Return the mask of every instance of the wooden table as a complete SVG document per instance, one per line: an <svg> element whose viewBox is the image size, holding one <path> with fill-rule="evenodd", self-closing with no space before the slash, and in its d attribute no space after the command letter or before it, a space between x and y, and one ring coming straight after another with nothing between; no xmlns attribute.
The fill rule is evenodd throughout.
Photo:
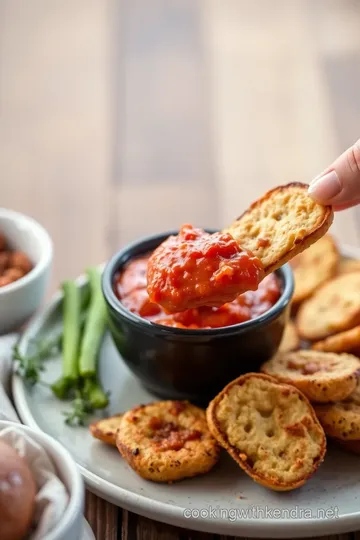
<svg viewBox="0 0 360 540"><path fill-rule="evenodd" d="M51 293L62 279L82 272L85 266L103 261L123 244L144 234L177 227L184 222L215 227L227 224L268 187L291 181L309 181L360 135L360 31L360 4L351 0L167 0L0 0L0 205L32 214L46 226L55 242L55 262ZM165 526L117 508L88 493L86 515L99 540L129 539L215 539L214 535L201 534ZM332 231L341 242L359 245L359 209L338 214ZM360 537L343 534L342 539Z"/></svg>

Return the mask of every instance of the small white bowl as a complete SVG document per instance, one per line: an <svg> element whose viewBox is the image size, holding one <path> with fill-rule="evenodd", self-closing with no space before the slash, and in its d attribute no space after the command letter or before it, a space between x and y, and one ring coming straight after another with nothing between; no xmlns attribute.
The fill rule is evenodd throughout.
<svg viewBox="0 0 360 540"><path fill-rule="evenodd" d="M46 537L46 540L79 540L83 529L84 491L84 484L78 468L74 460L65 448L57 441L39 430L35 430L23 425L0 420L0 431L10 427L16 427L17 430L21 430L38 443L47 453L54 465L59 477L67 488L69 495L69 502L65 512L58 523Z"/></svg>
<svg viewBox="0 0 360 540"><path fill-rule="evenodd" d="M53 247L51 239L48 233L40 224L30 217L8 209L0 208L0 230L5 236L11 247L22 251L27 254L34 266L30 272L18 280L8 285L0 287L0 335L18 330L23 324L27 322L40 306L44 298L49 281L53 255Z"/></svg>

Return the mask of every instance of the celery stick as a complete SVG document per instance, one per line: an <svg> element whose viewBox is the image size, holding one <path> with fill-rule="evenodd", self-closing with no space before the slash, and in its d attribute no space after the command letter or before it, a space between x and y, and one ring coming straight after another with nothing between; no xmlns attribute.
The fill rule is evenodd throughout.
<svg viewBox="0 0 360 540"><path fill-rule="evenodd" d="M88 310L86 322L80 347L79 369L81 377L90 377L95 378L97 373L97 364L100 347L102 342L106 327L107 316L106 311L106 307L101 288L101 273L99 269L95 268L90 268L87 272L89 281L90 295L90 304Z"/></svg>
<svg viewBox="0 0 360 540"><path fill-rule="evenodd" d="M63 330L62 347L63 357L62 374L65 381L75 382L78 378L78 357L80 341L81 321L81 306L80 289L74 281L68 280L63 283Z"/></svg>
<svg viewBox="0 0 360 540"><path fill-rule="evenodd" d="M51 389L55 396L59 399L66 399L71 386L70 380L66 380L62 377L61 377L51 385Z"/></svg>
<svg viewBox="0 0 360 540"><path fill-rule="evenodd" d="M101 387L98 381L95 379L86 378L84 386L84 394L90 403L93 409L102 409L108 406L108 397Z"/></svg>

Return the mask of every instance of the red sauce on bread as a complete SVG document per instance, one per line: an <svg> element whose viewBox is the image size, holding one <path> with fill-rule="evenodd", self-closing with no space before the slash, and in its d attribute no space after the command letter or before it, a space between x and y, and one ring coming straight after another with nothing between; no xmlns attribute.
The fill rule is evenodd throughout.
<svg viewBox="0 0 360 540"><path fill-rule="evenodd" d="M187 329L221 328L230 326L250 320L268 311L278 300L281 294L281 289L279 281L275 274L271 274L265 277L254 291L248 291L238 296L231 302L225 303L219 307L202 306L175 313L169 314L158 304L150 300L147 290L146 273L146 266L151 254L132 260L125 266L122 272L115 276L113 287L116 295L123 305L130 311L151 322L176 328Z"/></svg>
<svg viewBox="0 0 360 540"><path fill-rule="evenodd" d="M169 237L153 252L148 261L147 270L147 290L151 302L161 305L167 313L178 313L189 309L207 306L212 307L219 307L234 300L240 293L250 290L256 290L264 274L263 268L260 260L250 253L241 249L233 237L228 233L219 232L212 234L185 224L180 230L178 235Z"/></svg>

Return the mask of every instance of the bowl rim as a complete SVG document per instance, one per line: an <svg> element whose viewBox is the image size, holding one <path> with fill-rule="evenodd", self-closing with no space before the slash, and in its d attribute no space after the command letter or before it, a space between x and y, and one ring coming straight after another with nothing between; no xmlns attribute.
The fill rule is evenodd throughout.
<svg viewBox="0 0 360 540"><path fill-rule="evenodd" d="M26 223L31 231L33 236L37 238L41 246L41 254L39 259L31 270L26 275L11 283L0 288L0 297L17 290L25 286L30 282L38 277L50 264L53 256L53 242L48 232L40 223L30 216L10 209L0 207L0 218L7 218L14 223Z"/></svg>
<svg viewBox="0 0 360 540"><path fill-rule="evenodd" d="M59 442L44 432L39 428L32 428L24 424L0 419L0 430L7 428L21 429L42 446L53 462L54 455L63 465L68 471L68 475L71 480L71 485L66 487L68 491L69 499L65 511L55 526L47 536L47 540L56 540L64 537L63 535L69 531L80 514L82 518L83 511L85 487L79 468L66 448Z"/></svg>
<svg viewBox="0 0 360 540"><path fill-rule="evenodd" d="M127 244L115 253L105 265L102 276L102 289L104 297L108 305L119 315L127 319L128 322L140 327L145 331L179 336L198 336L207 337L226 334L237 334L258 328L278 317L278 316L287 306L291 300L294 289L294 278L292 270L289 264L285 264L273 273L282 275L284 286L280 297L277 301L271 308L262 314L254 318L244 322L229 326L216 328L187 329L166 326L158 324L143 318L125 308L115 294L112 285L113 279L120 266L133 258L141 256L141 248L137 256L132 256L131 252L156 241L159 240L159 243L169 236L179 232L175 230L162 233L157 233L140 239ZM204 229L209 232L215 232L215 229ZM119 260L125 259L123 263L119 264ZM144 253L149 250L144 249Z"/></svg>

